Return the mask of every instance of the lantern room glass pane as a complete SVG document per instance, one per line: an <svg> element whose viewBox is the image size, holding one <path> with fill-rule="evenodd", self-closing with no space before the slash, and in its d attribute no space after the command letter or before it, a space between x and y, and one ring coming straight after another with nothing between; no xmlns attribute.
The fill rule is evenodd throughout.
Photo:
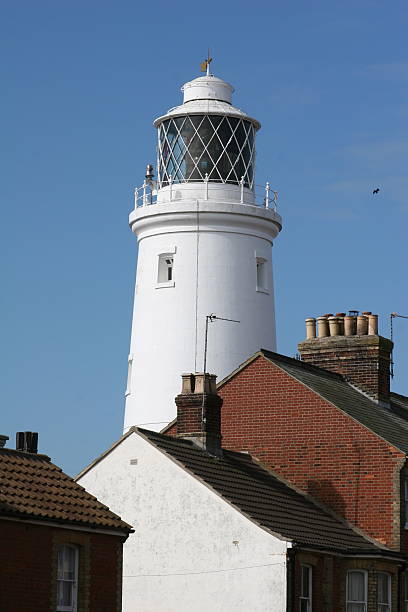
<svg viewBox="0 0 408 612"><path fill-rule="evenodd" d="M254 142L254 128L251 122L240 118L217 115L194 115L173 118L165 121L159 126L158 151L159 187L167 186L171 178L172 182L183 182L187 181L200 182L206 180L206 174L209 181L238 184L243 177L245 187L253 188Z"/></svg>

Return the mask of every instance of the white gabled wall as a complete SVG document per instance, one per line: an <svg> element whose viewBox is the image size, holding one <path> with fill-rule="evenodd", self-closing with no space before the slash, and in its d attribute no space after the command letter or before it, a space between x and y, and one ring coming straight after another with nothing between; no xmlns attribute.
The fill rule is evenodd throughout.
<svg viewBox="0 0 408 612"><path fill-rule="evenodd" d="M137 434L133 433L77 481L134 527L135 533L130 536L124 546L123 581L123 612L247 612L286 612L286 543L263 530L229 505L224 500Z"/></svg>

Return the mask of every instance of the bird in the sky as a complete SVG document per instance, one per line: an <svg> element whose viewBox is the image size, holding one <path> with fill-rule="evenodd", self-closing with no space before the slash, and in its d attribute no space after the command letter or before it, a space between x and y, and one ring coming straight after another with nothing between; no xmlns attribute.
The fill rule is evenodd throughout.
<svg viewBox="0 0 408 612"><path fill-rule="evenodd" d="M381 189L377 188L375 189L374 189L372 193L374 194L378 194L380 190Z"/></svg>

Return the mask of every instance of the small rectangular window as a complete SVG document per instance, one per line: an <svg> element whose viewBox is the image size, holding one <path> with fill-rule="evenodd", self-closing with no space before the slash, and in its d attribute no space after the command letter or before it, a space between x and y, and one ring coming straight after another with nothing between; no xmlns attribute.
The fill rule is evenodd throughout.
<svg viewBox="0 0 408 612"><path fill-rule="evenodd" d="M77 612L77 591L78 569L78 548L68 545L64 545L59 547L57 555L57 612Z"/></svg>
<svg viewBox="0 0 408 612"><path fill-rule="evenodd" d="M301 565L301 581L300 598L300 603L299 612L312 612L312 567L305 565Z"/></svg>
<svg viewBox="0 0 408 612"><path fill-rule="evenodd" d="M347 612L367 612L367 572L359 570L348 571L347 578Z"/></svg>
<svg viewBox="0 0 408 612"><path fill-rule="evenodd" d="M268 292L268 287L267 266L267 260L261 257L256 257L256 290L262 292Z"/></svg>
<svg viewBox="0 0 408 612"><path fill-rule="evenodd" d="M161 254L159 256L158 267L157 284L164 286L174 286L174 254Z"/></svg>
<svg viewBox="0 0 408 612"><path fill-rule="evenodd" d="M125 393L125 397L131 394L131 383L132 373L133 359L133 355L129 355L128 360L128 367L127 380L127 384Z"/></svg>
<svg viewBox="0 0 408 612"><path fill-rule="evenodd" d="M377 575L377 608L378 612L391 612L391 575L380 571Z"/></svg>

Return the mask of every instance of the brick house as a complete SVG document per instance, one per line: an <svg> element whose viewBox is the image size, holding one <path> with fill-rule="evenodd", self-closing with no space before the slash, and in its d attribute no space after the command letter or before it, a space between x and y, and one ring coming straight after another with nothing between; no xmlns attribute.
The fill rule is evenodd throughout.
<svg viewBox="0 0 408 612"><path fill-rule="evenodd" d="M210 375L184 375L182 393L176 398L177 417L169 436L134 427L79 475L77 480L137 527L124 548L124 611L201 612L211 607L215 612L272 610L276 612L397 612L401 585L405 578L405 554L388 542L377 540L320 503L272 469L272 429L262 437L268 416L258 413L263 405L263 392L267 398L281 383L278 379L269 381L270 372L289 366L307 372L321 372L323 381L342 380L339 376L282 356L260 351L220 386L227 408L225 416L223 402L215 387L215 377ZM221 447L221 422L225 428L226 418L241 427L224 436L228 444ZM248 400L240 416L231 413L244 399ZM232 390L234 380L241 382L243 388ZM276 428L284 429L286 416L279 425L276 420ZM299 407L304 399L300 393L296 401ZM282 393L285 397L291 391L282 387ZM229 397L225 390L229 384L232 391ZM239 452L230 448L235 444Z"/></svg>
<svg viewBox="0 0 408 612"><path fill-rule="evenodd" d="M308 338L298 345L301 361L264 350L257 352L217 386L223 401L222 414L222 446L230 450L248 452L264 466L271 469L296 487L345 519L379 544L399 553L402 563L379 570L366 560L335 559L331 586L338 585L337 595L332 590L332 607L319 607L318 610L408 610L408 593L404 571L408 556L408 467L406 461L408 450L408 398L390 391L390 367L392 342L378 335L375 315L367 314L346 317L342 312L339 316L326 315L318 319L318 338L315 332L316 320L307 319ZM361 572L360 578L365 590L360 608L347 607L347 570L352 567ZM331 588L321 580L321 570L313 585L315 601ZM168 434L177 435L176 420L163 431ZM324 562L320 559L315 562L316 570ZM295 583L295 602L299 588Z"/></svg>
<svg viewBox="0 0 408 612"><path fill-rule="evenodd" d="M52 463L46 455L37 453L37 434L25 432L17 435L17 449L5 448L6 436L0 436L0 585L0 609L4 612L119 612L121 608L122 556L123 543L133 529Z"/></svg>

